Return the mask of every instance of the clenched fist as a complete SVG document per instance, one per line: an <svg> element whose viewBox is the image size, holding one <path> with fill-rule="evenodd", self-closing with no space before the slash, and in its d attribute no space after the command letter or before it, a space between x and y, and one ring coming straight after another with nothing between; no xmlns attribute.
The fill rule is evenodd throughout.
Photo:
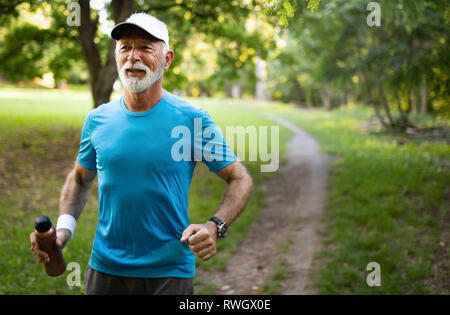
<svg viewBox="0 0 450 315"><path fill-rule="evenodd" d="M216 253L217 227L215 223L209 221L205 224L192 224L187 227L183 232L180 241L183 242L188 242L189 248L193 251L196 256L205 261L213 257Z"/></svg>

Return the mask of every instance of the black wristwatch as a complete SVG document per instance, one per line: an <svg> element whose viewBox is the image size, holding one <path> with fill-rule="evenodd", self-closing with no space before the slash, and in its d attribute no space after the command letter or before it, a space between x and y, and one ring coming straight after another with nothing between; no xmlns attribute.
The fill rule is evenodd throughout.
<svg viewBox="0 0 450 315"><path fill-rule="evenodd" d="M208 220L214 222L217 226L217 234L218 238L224 238L227 234L227 230L228 230L227 226L223 221L216 217L212 217Z"/></svg>

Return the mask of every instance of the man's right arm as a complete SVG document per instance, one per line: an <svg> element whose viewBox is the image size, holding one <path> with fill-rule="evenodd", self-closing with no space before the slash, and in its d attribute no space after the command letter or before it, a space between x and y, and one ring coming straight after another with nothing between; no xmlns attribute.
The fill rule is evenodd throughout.
<svg viewBox="0 0 450 315"><path fill-rule="evenodd" d="M59 215L68 214L72 216L77 220L79 217L86 203L91 185L97 174L97 172L84 168L77 160L73 169L68 175L65 183L62 189L60 201ZM40 249L34 234L34 231L30 235L31 248L36 260L40 262L47 262L49 258L48 254ZM56 245L63 249L71 237L71 231L63 228L56 231L57 236Z"/></svg>
<svg viewBox="0 0 450 315"><path fill-rule="evenodd" d="M91 185L97 175L97 171L86 169L76 160L74 169L69 173L67 177L61 193L59 211L59 216L66 214L70 215L77 220L81 214L87 201ZM57 228L57 245L63 249L71 237L71 233L70 230L63 228Z"/></svg>
<svg viewBox="0 0 450 315"><path fill-rule="evenodd" d="M91 185L97 175L97 171L90 170L85 168L76 160L74 169L68 174L66 181L62 189L59 210L59 215L66 214L72 215L77 221L86 203Z"/></svg>

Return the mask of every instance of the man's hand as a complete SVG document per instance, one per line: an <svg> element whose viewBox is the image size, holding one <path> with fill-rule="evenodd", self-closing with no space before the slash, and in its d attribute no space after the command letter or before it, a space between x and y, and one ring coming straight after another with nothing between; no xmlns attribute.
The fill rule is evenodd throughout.
<svg viewBox="0 0 450 315"><path fill-rule="evenodd" d="M41 250L38 243L34 232L33 231L30 235L31 249L35 258L35 260L41 263L46 263L50 261L49 255L45 252ZM65 247L71 236L71 232L67 229L58 229L56 232L56 245L61 249Z"/></svg>
<svg viewBox="0 0 450 315"><path fill-rule="evenodd" d="M196 256L205 261L213 257L216 253L217 227L215 223L209 221L205 224L192 224L187 227L183 232L180 241L183 242L188 242L189 248L193 251Z"/></svg>
<svg viewBox="0 0 450 315"><path fill-rule="evenodd" d="M65 228L61 228L56 230L56 237L57 235L56 241L56 245L61 249L63 249L67 244L71 237L71 231Z"/></svg>

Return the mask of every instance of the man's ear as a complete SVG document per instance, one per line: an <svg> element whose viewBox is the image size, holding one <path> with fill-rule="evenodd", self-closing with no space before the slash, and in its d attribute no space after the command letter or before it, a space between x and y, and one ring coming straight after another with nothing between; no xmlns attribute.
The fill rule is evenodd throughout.
<svg viewBox="0 0 450 315"><path fill-rule="evenodd" d="M164 66L164 70L167 70L170 66L172 62L174 57L174 53L173 50L169 50L166 54L166 60Z"/></svg>

